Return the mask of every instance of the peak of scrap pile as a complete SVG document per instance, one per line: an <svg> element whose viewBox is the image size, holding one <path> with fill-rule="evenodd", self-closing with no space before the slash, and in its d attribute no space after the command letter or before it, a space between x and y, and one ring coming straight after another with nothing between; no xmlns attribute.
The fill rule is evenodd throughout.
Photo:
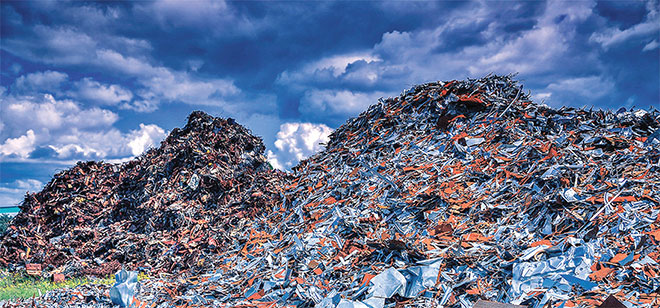
<svg viewBox="0 0 660 308"><path fill-rule="evenodd" d="M616 112L565 107L557 109L536 103L511 76L491 76L478 79L429 83L413 87L397 97L383 99L334 131L324 150L297 165L290 174L269 169L262 158L263 146L226 120L193 114L184 131L175 130L160 148L122 166L93 163L81 164L57 176L41 193L28 196L12 228L3 238L2 259L9 263L41 261L61 265L116 262L168 272L175 276L143 280L134 300L155 306L184 305L202 307L473 307L479 299L532 307L596 307L608 299L629 307L657 307L660 303L660 129L660 112L622 109ZM97 247L68 251L57 246L77 240L84 244L86 236L111 239L97 256ZM91 181L112 192L99 199L84 191ZM42 300L45 305L73 295L69 291L49 292ZM136 258L136 250L154 251L144 259ZM198 129L188 129L192 122L206 123ZM67 223L82 217L82 224Z"/></svg>

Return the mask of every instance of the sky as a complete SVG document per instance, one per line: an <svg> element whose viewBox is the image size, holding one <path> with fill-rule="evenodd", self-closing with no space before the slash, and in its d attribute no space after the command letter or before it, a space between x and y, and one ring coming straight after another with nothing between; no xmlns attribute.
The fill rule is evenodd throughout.
<svg viewBox="0 0 660 308"><path fill-rule="evenodd" d="M0 206L18 205L26 191L39 192L55 173L68 168L80 160L125 161L156 145L174 128L183 126L190 111L202 110L215 116L231 117L264 139L270 164L285 171L322 148L331 131L381 98L395 96L414 85L431 81L476 78L491 74L515 74L535 101L555 107L567 106L609 109L660 107L660 20L658 1L459 1L437 2L407 1L312 1L162 1L114 2L1 1L0 84Z"/></svg>

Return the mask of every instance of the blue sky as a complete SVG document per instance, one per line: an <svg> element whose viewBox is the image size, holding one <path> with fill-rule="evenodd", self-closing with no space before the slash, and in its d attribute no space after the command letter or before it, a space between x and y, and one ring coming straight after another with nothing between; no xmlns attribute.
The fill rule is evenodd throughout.
<svg viewBox="0 0 660 308"><path fill-rule="evenodd" d="M480 77L490 73L504 74L515 73L535 100L553 106L591 106L605 109L658 107L660 99L660 18L657 1L555 1L347 2L248 1L232 2L204 1L74 2L36 1L2 1L1 37L0 207L18 203L26 190L38 192L56 171L69 167L78 160L124 161L159 143L172 128L182 126L189 112L200 109L217 116L232 117L264 139L271 162L284 170L318 150L331 131L381 97L394 96L413 85L429 81Z"/></svg>

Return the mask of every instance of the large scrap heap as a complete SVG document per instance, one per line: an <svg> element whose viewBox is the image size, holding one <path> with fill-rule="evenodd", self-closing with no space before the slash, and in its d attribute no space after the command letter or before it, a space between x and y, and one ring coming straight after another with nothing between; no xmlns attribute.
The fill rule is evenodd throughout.
<svg viewBox="0 0 660 308"><path fill-rule="evenodd" d="M612 295L627 304L646 308L660 305L660 249L660 114L656 111L598 111L569 108L554 109L534 102L511 77L489 76L482 79L431 83L417 86L396 97L382 100L334 131L325 150L298 164L288 176L267 169L259 158L264 148L253 141L222 142L223 151L214 151L214 142L200 141L223 133L205 129L188 129L196 122L224 124L218 126L239 129L222 120L194 114L183 132L175 131L162 146L123 166L118 173L107 171L118 166L84 163L58 177L40 194L28 196L12 230L3 237L2 257L11 262L72 262L64 248L57 251L65 257L47 259L49 249L83 235L112 239L112 246L97 254L98 248L74 248L75 261L111 260L178 274L174 280L145 280L137 298L148 303L205 306L395 307L471 307L479 299L541 307L551 305L593 307ZM89 195L74 192L89 187L78 170L101 169L97 181L116 183L94 205L103 209L98 214L75 198L94 199ZM70 201L57 200L51 191L59 186ZM139 260L133 249L151 251L148 258Z"/></svg>

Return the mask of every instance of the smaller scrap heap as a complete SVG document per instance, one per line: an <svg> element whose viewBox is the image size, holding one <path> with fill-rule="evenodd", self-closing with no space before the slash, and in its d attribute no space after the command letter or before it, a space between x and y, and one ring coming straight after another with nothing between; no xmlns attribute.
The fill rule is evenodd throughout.
<svg viewBox="0 0 660 308"><path fill-rule="evenodd" d="M0 241L0 263L3 267L31 263L43 264L46 271L63 273L71 276L84 275L107 276L122 267L137 268L153 273L166 272L170 273L190 269L197 273L213 266L211 257L223 249L234 234L228 228L233 225L249 224L254 217L270 211L274 204L279 204L283 173L271 169L263 155L265 147L260 139L232 120L215 118L201 112L193 112L184 129L174 129L159 148L150 150L132 161L119 165L100 162L81 162L72 168L56 174L41 192L27 195L18 214Z"/></svg>
<svg viewBox="0 0 660 308"><path fill-rule="evenodd" d="M570 108L554 109L534 102L510 76L489 76L479 79L430 83L414 87L397 97L379 101L357 117L349 120L332 134L325 150L300 163L289 176L266 170L260 178L281 180L268 193L263 210L238 205L233 215L250 219L227 219L206 223L196 233L214 228L225 230L222 249L215 249L204 274L182 269L174 277L143 280L135 302L164 307L181 304L196 307L356 307L365 308L398 307L472 307L479 299L537 307L595 307L612 295L629 306L654 308L660 305L660 247L660 114L656 111L598 111ZM42 300L43 305L54 305L81 296L66 290L49 293ZM101 287L81 286L83 294L95 294L95 303L108 303ZM190 247L192 236L172 238L174 247ZM181 194L193 175L154 188L178 184ZM207 241L200 241L194 251L206 249ZM135 184L125 191L141 191L142 184ZM181 234L195 227L194 223L178 229ZM202 256L178 262L198 262ZM206 159L203 150L196 160ZM112 230L127 230L129 224ZM187 250L180 249L170 258ZM214 163L217 157L203 161Z"/></svg>

